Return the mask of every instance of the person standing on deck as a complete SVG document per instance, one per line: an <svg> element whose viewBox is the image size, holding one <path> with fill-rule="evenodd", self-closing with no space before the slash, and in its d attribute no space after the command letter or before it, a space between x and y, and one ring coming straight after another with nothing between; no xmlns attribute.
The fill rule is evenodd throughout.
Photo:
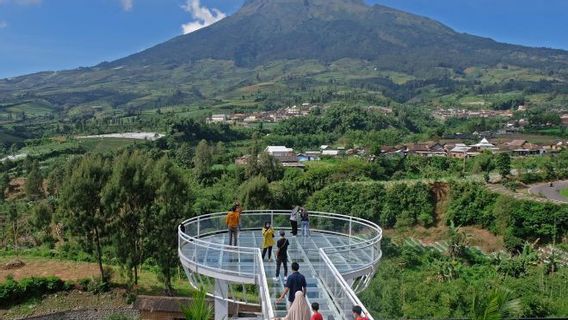
<svg viewBox="0 0 568 320"><path fill-rule="evenodd" d="M275 237L274 230L272 227L270 222L266 222L264 227L262 231L263 241L263 245L262 258L264 261L267 251L268 253L268 257L269 261L272 261L272 249L275 243L274 238Z"/></svg>
<svg viewBox="0 0 568 320"><path fill-rule="evenodd" d="M276 267L276 273L275 280L279 279L281 265L283 265L284 271L284 276L287 277L288 273L288 246L290 245L289 241L285 237L285 231L280 231L281 238L277 241L276 262L277 266Z"/></svg>
<svg viewBox="0 0 568 320"><path fill-rule="evenodd" d="M301 228L302 236L304 237L308 237L310 236L310 232L309 215L308 211L304 208L301 208L300 211L301 224Z"/></svg>
<svg viewBox="0 0 568 320"><path fill-rule="evenodd" d="M298 214L300 210L300 208L299 206L295 206L293 210L292 210L290 214L290 218L289 218L292 231L291 232L293 236L297 236L298 230Z"/></svg>
<svg viewBox="0 0 568 320"><path fill-rule="evenodd" d="M226 224L228 229L229 235L229 245L233 246L237 246L238 233L239 229L240 219L240 214L238 206L233 206L228 213L226 217Z"/></svg>

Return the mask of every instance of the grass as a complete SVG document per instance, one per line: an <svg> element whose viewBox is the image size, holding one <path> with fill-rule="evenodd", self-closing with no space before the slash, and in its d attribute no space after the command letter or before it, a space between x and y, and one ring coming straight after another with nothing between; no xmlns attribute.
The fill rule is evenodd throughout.
<svg viewBox="0 0 568 320"><path fill-rule="evenodd" d="M16 259L22 260L27 265L22 268L8 271L0 271L0 281L10 274L19 279L35 276L45 277L46 276L56 276L64 280L68 280L75 281L86 278L97 278L99 275L98 266L94 263L73 261L50 258L31 256L0 256L0 265L4 264L9 261ZM163 295L163 286L158 277L157 273L149 268L143 268L139 274L139 284L137 288L139 294L150 295ZM193 290L190 286L183 271L180 267L172 280L174 289L178 296L191 296ZM118 287L126 287L127 283L127 276L119 266L111 266L113 273L111 281Z"/></svg>
<svg viewBox="0 0 568 320"><path fill-rule="evenodd" d="M561 190L560 193L561 195L567 198L568 198L568 188L565 188Z"/></svg>

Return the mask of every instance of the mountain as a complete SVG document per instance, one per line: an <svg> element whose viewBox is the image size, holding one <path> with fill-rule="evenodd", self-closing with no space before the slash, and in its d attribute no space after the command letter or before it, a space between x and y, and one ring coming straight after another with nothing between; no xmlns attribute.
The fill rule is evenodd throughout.
<svg viewBox="0 0 568 320"><path fill-rule="evenodd" d="M568 51L528 47L499 43L490 39L457 32L434 20L379 5L369 6L361 0L247 0L239 11L215 24L187 35L180 36L136 54L111 62L106 62L94 67L60 72L46 72L0 81L0 96L4 102L39 99L56 107L72 107L98 104L111 107L148 108L207 101L210 106L260 89L257 85L267 86L272 102L291 97L286 91L299 95L315 89L328 90L332 83L335 90L350 88L365 89L401 102L408 101L424 94L418 88L427 87L440 96L460 87L471 87L486 93L525 90L552 92L564 88L568 75Z"/></svg>
<svg viewBox="0 0 568 320"><path fill-rule="evenodd" d="M458 33L436 21L378 5L368 6L361 0L248 0L236 14L210 27L188 35L181 36L135 55L116 61L110 65L184 64L192 61L209 58L234 61L239 66L251 67L282 59L315 59L329 63L344 58L352 58L377 62L382 66L396 69L425 68L436 67L441 65L462 68L477 65L493 65L504 63L525 66L535 66L549 64L568 67L568 52L558 50L536 49L498 43L489 39Z"/></svg>

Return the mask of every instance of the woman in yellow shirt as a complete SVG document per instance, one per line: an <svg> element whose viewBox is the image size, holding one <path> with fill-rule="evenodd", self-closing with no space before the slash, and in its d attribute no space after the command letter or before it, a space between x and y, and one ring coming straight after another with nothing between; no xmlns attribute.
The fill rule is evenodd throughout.
<svg viewBox="0 0 568 320"><path fill-rule="evenodd" d="M268 257L269 261L272 261L272 247L273 247L275 243L274 238L274 230L272 227L270 222L266 222L264 227L262 230L263 242L263 246L262 259L264 260L265 256L268 251Z"/></svg>

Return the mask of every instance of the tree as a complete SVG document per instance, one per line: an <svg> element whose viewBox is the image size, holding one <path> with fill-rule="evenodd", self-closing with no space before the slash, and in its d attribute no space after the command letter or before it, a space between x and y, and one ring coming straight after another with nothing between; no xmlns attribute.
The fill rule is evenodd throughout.
<svg viewBox="0 0 568 320"><path fill-rule="evenodd" d="M489 175L491 171L495 169L494 156L490 151L483 151L479 156L475 157L473 171L476 173L483 173L485 178L486 182L489 182Z"/></svg>
<svg viewBox="0 0 568 320"><path fill-rule="evenodd" d="M252 178L256 176L261 175L267 178L269 182L276 181L282 179L284 172L284 168L279 161L267 153L263 152L258 155L252 155L247 161L245 168L245 178L248 179Z"/></svg>
<svg viewBox="0 0 568 320"><path fill-rule="evenodd" d="M19 217L19 212L18 208L16 204L12 202L9 206L8 211L8 221L11 225L12 229L13 243L14 249L17 253L18 249L18 245L19 229L18 223Z"/></svg>
<svg viewBox="0 0 568 320"><path fill-rule="evenodd" d="M268 179L268 181L276 181L282 179L284 173L284 169L280 162L266 152L262 152L258 158L258 165L259 173Z"/></svg>
<svg viewBox="0 0 568 320"><path fill-rule="evenodd" d="M522 311L521 299L513 299L512 296L511 291L506 289L497 289L487 297L483 297L478 293L474 298L472 306L471 318L474 320L500 320L512 318L520 315Z"/></svg>
<svg viewBox="0 0 568 320"><path fill-rule="evenodd" d="M9 184L10 180L8 175L6 172L2 172L1 174L0 172L0 203L4 201L5 199L5 194L6 190L9 186Z"/></svg>
<svg viewBox="0 0 568 320"><path fill-rule="evenodd" d="M112 226L113 230L112 237L113 248L116 252L118 260L127 271L130 279L134 284L138 284L138 275L139 267L143 262L146 255L144 242L147 238L148 230L152 227L150 218L154 197L154 191L150 184L149 177L154 162L148 154L138 151L121 153L114 161L112 174L102 193L102 201L107 211L112 215Z"/></svg>
<svg viewBox="0 0 568 320"><path fill-rule="evenodd" d="M101 193L106 184L109 177L111 164L100 156L87 156L81 161L64 182L61 189L61 208L66 228L76 237L87 240L87 248L94 246L97 260L102 281L107 281L103 268L102 261L102 244L108 235L108 228L111 223L111 217L108 211L102 206L101 199Z"/></svg>
<svg viewBox="0 0 568 320"><path fill-rule="evenodd" d="M496 158L496 162L495 164L497 169L499 173L503 179L507 178L510 175L511 171L511 158L509 154L507 153L500 153Z"/></svg>
<svg viewBox="0 0 568 320"><path fill-rule="evenodd" d="M173 295L173 288L171 282L175 268L178 264L177 245L177 232L176 228L183 219L190 217L193 200L189 184L180 169L171 162L170 158L164 157L156 163L152 171L151 182L152 188L156 190L152 217L153 225L148 238L151 254L158 265L161 280L164 284L167 295Z"/></svg>
<svg viewBox="0 0 568 320"><path fill-rule="evenodd" d="M43 201L36 204L32 209L32 211L30 223L33 228L37 231L43 234L44 239L49 238L50 234L53 210L47 201Z"/></svg>
<svg viewBox="0 0 568 320"><path fill-rule="evenodd" d="M211 167L213 163L213 157L211 149L208 144L206 140L201 140L196 148L194 159L193 157L194 172L197 178L201 182L205 182L211 178Z"/></svg>
<svg viewBox="0 0 568 320"><path fill-rule="evenodd" d="M36 199L41 197L44 195L43 186L43 177L39 165L39 163L36 159L32 164L24 187L24 191L29 199Z"/></svg>
<svg viewBox="0 0 568 320"><path fill-rule="evenodd" d="M239 197L242 201L244 207L249 210L256 209L265 209L269 208L272 200L271 194L268 181L265 177L261 176L257 176L243 183L240 188L241 190Z"/></svg>

